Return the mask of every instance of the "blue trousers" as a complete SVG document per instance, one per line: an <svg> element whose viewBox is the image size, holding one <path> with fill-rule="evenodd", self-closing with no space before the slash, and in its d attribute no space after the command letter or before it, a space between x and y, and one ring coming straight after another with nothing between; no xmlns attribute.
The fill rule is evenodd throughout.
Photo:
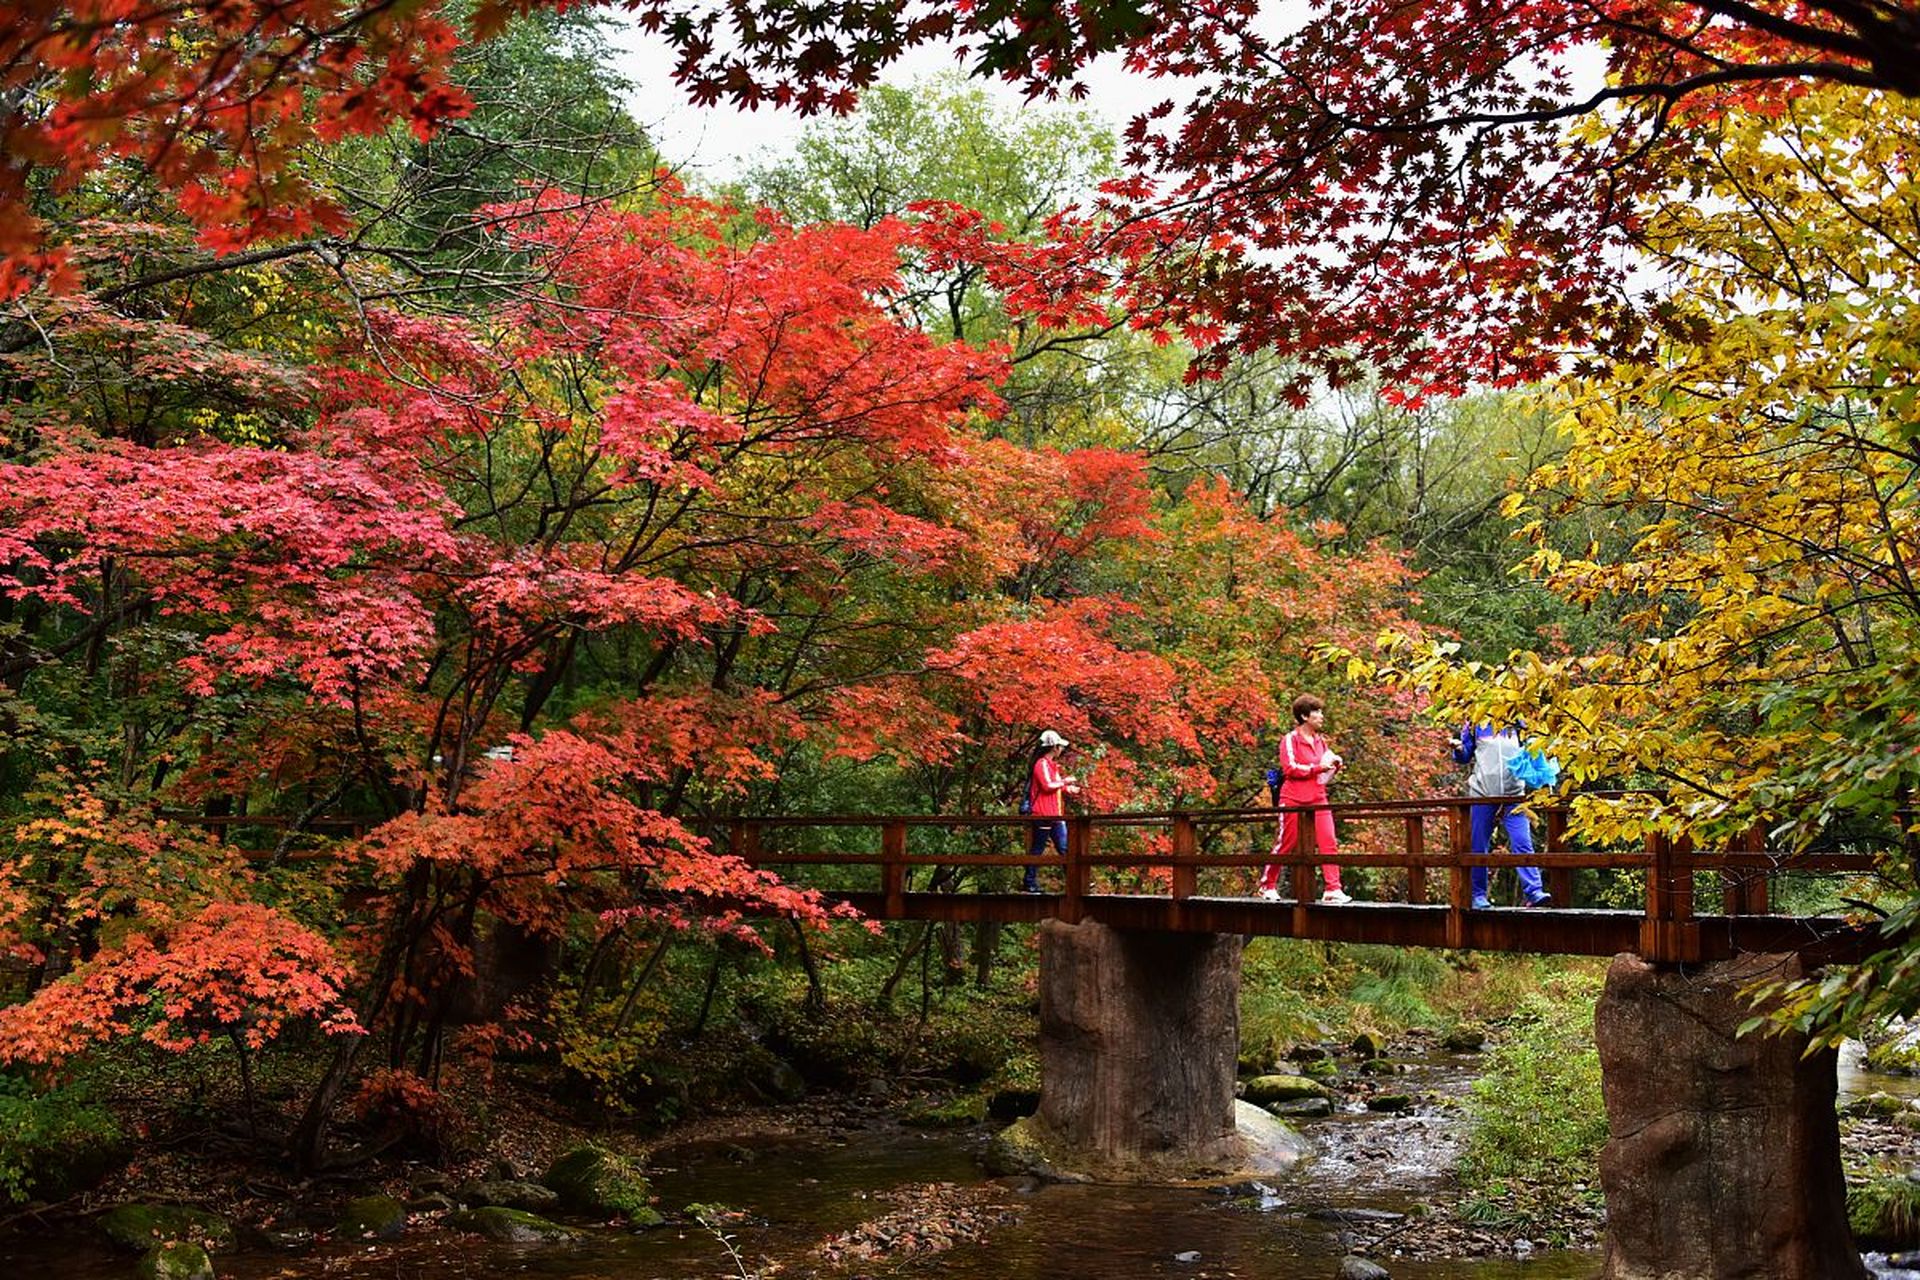
<svg viewBox="0 0 1920 1280"><path fill-rule="evenodd" d="M1475 804L1470 811L1471 848L1474 853L1487 853L1491 851L1493 828L1497 820L1505 833L1510 851L1515 855L1531 855L1534 851L1529 818L1513 804L1489 804ZM1515 868L1525 900L1531 902L1545 893L1540 872L1536 867L1523 865ZM1485 899L1488 893L1489 867L1473 867L1471 871L1472 892L1475 899Z"/></svg>
<svg viewBox="0 0 1920 1280"><path fill-rule="evenodd" d="M1045 854L1049 841L1053 844L1059 856L1065 857L1067 845L1067 828L1064 819L1041 819L1034 823L1028 852L1031 857ZM1024 888L1031 891L1038 888L1038 866L1030 863L1025 870Z"/></svg>

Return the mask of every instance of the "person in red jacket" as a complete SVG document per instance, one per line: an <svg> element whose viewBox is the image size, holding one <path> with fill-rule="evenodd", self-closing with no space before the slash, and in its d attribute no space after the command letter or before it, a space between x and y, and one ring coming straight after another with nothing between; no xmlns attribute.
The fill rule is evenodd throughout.
<svg viewBox="0 0 1920 1280"><path fill-rule="evenodd" d="M1078 779L1064 772L1058 758L1069 744L1064 737L1050 728L1040 734L1039 749L1031 768L1029 782L1030 813L1034 820L1029 850L1029 857L1042 856L1051 840L1061 857L1066 853L1067 833L1062 795L1079 795ZM1040 893L1036 863L1029 863L1025 872L1024 892Z"/></svg>
<svg viewBox="0 0 1920 1280"><path fill-rule="evenodd" d="M1328 804L1328 784L1344 765L1344 759L1332 750L1322 735L1325 717L1323 700L1310 694L1297 697L1291 705L1296 727L1282 739L1280 754L1281 784L1278 798L1280 806L1322 806L1312 811L1318 853L1337 853L1334 819ZM1298 845L1300 813L1291 811L1283 813L1281 833L1270 856L1279 857L1291 853ZM1319 901L1328 904L1345 904L1352 900L1342 889L1339 865L1329 862L1321 866L1325 889ZM1259 887L1261 898L1270 901L1277 900L1281 865L1272 862L1263 869Z"/></svg>

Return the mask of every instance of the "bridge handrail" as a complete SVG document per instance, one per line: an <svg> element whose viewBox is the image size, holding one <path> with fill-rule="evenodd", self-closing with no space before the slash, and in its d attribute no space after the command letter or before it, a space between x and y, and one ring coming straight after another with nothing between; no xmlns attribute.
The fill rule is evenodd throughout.
<svg viewBox="0 0 1920 1280"><path fill-rule="evenodd" d="M1201 852L1201 828L1276 823L1280 814L1330 808L1338 818L1401 822L1405 831L1404 848L1383 852L1342 851L1333 856L1343 865L1404 868L1410 904L1427 902L1426 872L1445 870L1449 946L1469 936L1463 914L1471 909L1471 868L1515 865L1512 853L1472 853L1468 815L1485 798L1449 796L1389 801L1338 802L1327 806L1274 806L1074 814L1064 818L1069 835L1065 857L908 850L912 829L985 830L1032 827L1034 817L1001 814L827 815L749 816L725 820L728 850L753 866L831 865L880 868L882 900L889 918L904 915L909 872L922 868L1059 866L1066 879L1057 914L1079 920L1094 868L1168 869L1173 902L1196 897L1200 871L1278 864L1290 870L1292 910L1305 916L1313 896L1314 868L1325 859L1314 847L1314 823L1300 822L1299 846L1292 854ZM1556 797L1531 807L1545 819L1544 847L1527 859L1541 869L1557 902L1571 901L1573 870L1584 868L1636 870L1647 875L1638 949L1650 959L1674 962L1696 960L1702 953L1693 882L1699 872L1720 875L1725 915L1769 915L1768 874L1786 871L1871 871L1876 863L1872 853L1767 851L1758 832L1719 850L1699 850L1690 842L1652 834L1635 851L1564 849L1568 802ZM879 852L818 852L765 849L761 836L773 829L877 829L882 837ZM1140 827L1166 827L1168 849L1100 852L1095 847L1096 831ZM1445 820L1444 847L1427 849L1427 823L1433 817ZM1308 936L1302 919L1295 936Z"/></svg>

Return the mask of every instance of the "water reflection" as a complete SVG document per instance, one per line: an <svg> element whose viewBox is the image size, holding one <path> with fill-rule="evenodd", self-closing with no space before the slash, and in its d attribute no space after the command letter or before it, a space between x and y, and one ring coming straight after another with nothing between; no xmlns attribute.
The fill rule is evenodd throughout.
<svg viewBox="0 0 1920 1280"><path fill-rule="evenodd" d="M1307 1217L1286 1187L1268 1187L1268 1212L1254 1212L1214 1190L1051 1185L1004 1192L1016 1216L986 1239L915 1260L906 1272L919 1280L1110 1280L1166 1276L1187 1280L1329 1280L1344 1249L1343 1224ZM932 1183L984 1185L973 1157L982 1135L933 1135L878 1127L826 1140L766 1142L751 1147L714 1146L676 1151L654 1179L662 1207L676 1212L688 1202L720 1203L743 1214L725 1227L746 1271L800 1278L872 1274L885 1266L835 1270L811 1252L817 1241L888 1213L887 1193L898 1187ZM240 1254L219 1259L221 1280L275 1280L286 1277L339 1277L345 1280L496 1280L521 1275L580 1280L739 1280L740 1270L714 1235L695 1226L677 1226L641 1235L606 1232L580 1248L520 1250L427 1231L384 1246L322 1246L301 1257ZM1585 1280L1596 1268L1591 1254L1545 1254L1522 1261L1425 1262L1385 1259L1397 1280ZM0 1245L0 1275L28 1280L126 1280L134 1271L131 1262L85 1249ZM1357 1198L1355 1186L1316 1189L1314 1204Z"/></svg>

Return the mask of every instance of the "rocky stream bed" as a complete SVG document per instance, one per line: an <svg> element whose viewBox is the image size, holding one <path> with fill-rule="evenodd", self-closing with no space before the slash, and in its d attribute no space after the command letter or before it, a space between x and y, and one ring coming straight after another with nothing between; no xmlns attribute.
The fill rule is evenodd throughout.
<svg viewBox="0 0 1920 1280"><path fill-rule="evenodd" d="M1222 1187L1128 1187L1050 1182L1015 1171L992 1173L998 1121L974 1122L974 1111L876 1086L859 1101L822 1100L711 1121L644 1148L607 1139L606 1149L581 1146L578 1134L530 1104L516 1119L514 1144L454 1170L396 1167L376 1185L274 1182L257 1175L217 1177L218 1142L160 1150L81 1203L15 1219L0 1237L0 1275L21 1280L206 1280L348 1277L352 1280L495 1280L531 1274L561 1280L686 1280L913 1276L930 1280L1105 1280L1167 1276L1206 1280L1488 1280L1568 1280L1593 1274L1602 1224L1597 1195L1526 1231L1477 1221L1450 1175L1463 1128L1460 1105L1479 1069L1476 1053L1416 1039L1386 1053L1340 1045L1247 1082L1247 1089L1301 1128L1313 1154L1280 1176ZM1843 1133L1850 1159L1920 1167L1920 1081L1864 1075L1850 1062L1842 1075ZM1890 1279L1914 1273L1875 1255L1877 1273Z"/></svg>

